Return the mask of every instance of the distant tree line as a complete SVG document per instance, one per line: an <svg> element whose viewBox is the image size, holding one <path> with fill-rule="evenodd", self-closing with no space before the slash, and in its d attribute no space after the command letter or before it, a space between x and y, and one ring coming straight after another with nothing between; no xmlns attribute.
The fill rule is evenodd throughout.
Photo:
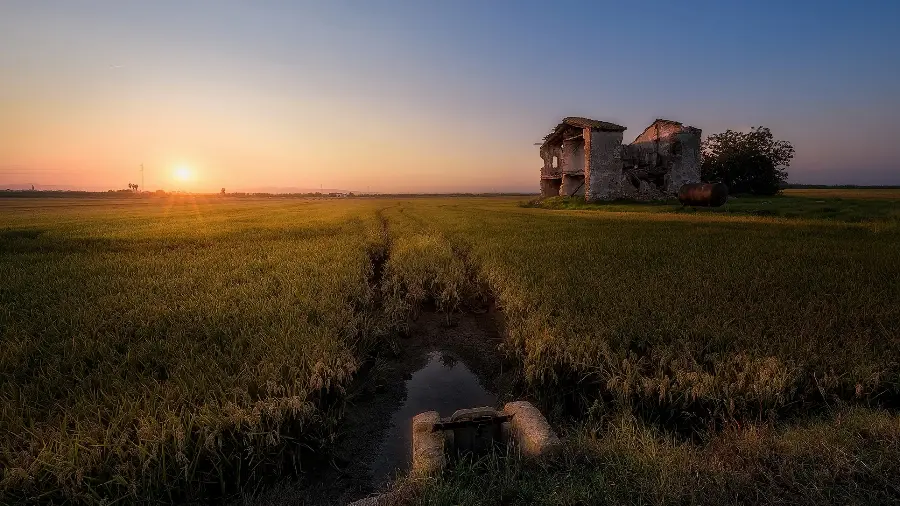
<svg viewBox="0 0 900 506"><path fill-rule="evenodd" d="M782 185L782 189L900 189L900 185L855 185L851 184L835 185L813 184L786 183Z"/></svg>

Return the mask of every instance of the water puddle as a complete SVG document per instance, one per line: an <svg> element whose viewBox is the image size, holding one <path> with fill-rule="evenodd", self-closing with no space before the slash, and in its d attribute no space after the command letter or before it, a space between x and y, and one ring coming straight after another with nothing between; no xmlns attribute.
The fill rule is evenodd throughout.
<svg viewBox="0 0 900 506"><path fill-rule="evenodd" d="M390 425L378 447L371 469L373 483L377 486L384 484L391 480L401 471L405 472L409 469L411 461L411 420L417 414L427 411L436 410L445 418L458 409L485 406L497 406L497 396L484 389L476 376L465 364L450 353L442 351L433 351L428 354L428 359L426 365L411 375L410 379L405 381L406 399L391 416Z"/></svg>
<svg viewBox="0 0 900 506"><path fill-rule="evenodd" d="M486 406L498 407L500 399L507 400L510 376L503 376L503 360L498 351L500 339L494 314L455 314L454 326L446 326L446 315L427 311L410 323L408 336L400 340L400 353L395 356L385 356L372 364L372 368L359 376L352 387L334 446L320 456L323 460L310 466L298 477L291 477L253 493L241 502L246 506L292 506L296 504L344 504L382 490L400 473L408 471L411 463L411 417L433 409L446 418L458 409Z"/></svg>

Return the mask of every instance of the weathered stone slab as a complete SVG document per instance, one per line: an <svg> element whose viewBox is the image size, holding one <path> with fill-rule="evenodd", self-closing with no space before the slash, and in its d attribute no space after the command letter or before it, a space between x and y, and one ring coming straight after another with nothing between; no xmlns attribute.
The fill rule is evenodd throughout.
<svg viewBox="0 0 900 506"><path fill-rule="evenodd" d="M509 427L510 436L514 439L525 456L538 457L551 455L559 451L561 444L559 437L552 429L544 416L528 401L516 401L505 404L503 412L512 416Z"/></svg>
<svg viewBox="0 0 900 506"><path fill-rule="evenodd" d="M395 499L394 494L390 493L380 494L381 495L367 497L348 504L348 506L389 506L395 503Z"/></svg>
<svg viewBox="0 0 900 506"><path fill-rule="evenodd" d="M368 497L349 503L348 506L380 506L382 498L382 495L376 496Z"/></svg>
<svg viewBox="0 0 900 506"><path fill-rule="evenodd" d="M500 414L495 408L488 406L483 407L469 408L456 410L450 417L450 421L456 421L486 417L492 417Z"/></svg>
<svg viewBox="0 0 900 506"><path fill-rule="evenodd" d="M413 453L411 474L415 477L427 477L438 473L446 466L446 460L444 452L444 436L442 432L433 430L435 424L440 421L440 415L435 410L417 414L413 419Z"/></svg>

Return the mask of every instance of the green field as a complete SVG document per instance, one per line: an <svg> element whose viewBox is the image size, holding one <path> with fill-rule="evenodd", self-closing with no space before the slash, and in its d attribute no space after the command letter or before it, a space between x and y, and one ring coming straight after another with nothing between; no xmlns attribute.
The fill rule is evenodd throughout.
<svg viewBox="0 0 900 506"><path fill-rule="evenodd" d="M827 220L846 222L891 223L895 226L900 220L899 189L788 189L775 196L732 196L723 207L708 209L684 207L676 201L635 204L629 202L587 203L581 198L556 197L539 202L535 201L526 205L545 209L566 210L600 210L608 212L627 212L695 214L717 216L748 216Z"/></svg>
<svg viewBox="0 0 900 506"><path fill-rule="evenodd" d="M569 443L563 459L538 466L503 455L464 464L425 484L401 481L395 486L410 503L446 504L723 503L891 503L900 495L900 190L792 190L776 197L736 199L719 210L686 210L675 204L590 204L557 199L534 206L524 198L382 198L352 199L222 198L215 196L32 198L0 198L0 502L180 501L236 494L267 476L303 473L326 455L347 408L345 394L373 358L385 354L419 311L466 312L492 299L502 314L504 335L501 351L515 366L516 394L539 403Z"/></svg>

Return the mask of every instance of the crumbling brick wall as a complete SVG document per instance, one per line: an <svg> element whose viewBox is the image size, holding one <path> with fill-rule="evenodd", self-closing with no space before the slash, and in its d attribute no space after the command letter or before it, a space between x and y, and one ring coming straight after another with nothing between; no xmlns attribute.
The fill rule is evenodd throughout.
<svg viewBox="0 0 900 506"><path fill-rule="evenodd" d="M611 200L615 199L654 200L674 197L683 184L700 182L700 130L692 127L686 127L676 121L658 120L651 125L629 145L621 146L621 132L617 143L612 136L616 132L593 132L591 139L590 187L586 196L587 200Z"/></svg>
<svg viewBox="0 0 900 506"><path fill-rule="evenodd" d="M540 185L541 189L541 194L542 198L556 196L560 195L561 191L561 178L556 178L552 179L541 179Z"/></svg>
<svg viewBox="0 0 900 506"><path fill-rule="evenodd" d="M584 141L583 137L568 138L563 141L562 148L561 170L562 174L562 182L560 191L560 195L567 196L584 196L585 190L584 170L585 164Z"/></svg>
<svg viewBox="0 0 900 506"><path fill-rule="evenodd" d="M621 197L621 179L622 169L621 148L623 136L622 131L590 131L590 149L589 168L586 172L587 184L587 192L585 196L586 200L609 200Z"/></svg>
<svg viewBox="0 0 900 506"><path fill-rule="evenodd" d="M701 182L701 129L688 126L675 134L677 144L680 148L674 155L668 181L667 194L676 195L681 187L685 184L697 183Z"/></svg>
<svg viewBox="0 0 900 506"><path fill-rule="evenodd" d="M541 155L543 162L541 170L541 197L544 198L552 196L556 196L560 194L561 178L561 169L559 166L559 161L562 156L561 146L557 145L545 145L541 147ZM554 157L556 160L556 167L554 167Z"/></svg>
<svg viewBox="0 0 900 506"><path fill-rule="evenodd" d="M553 145L550 145L541 147L541 156L543 160L543 165L541 171L541 178L554 177L558 177L561 172L559 162L562 157L562 150L561 146ZM554 167L554 157L556 160L556 167Z"/></svg>
<svg viewBox="0 0 900 506"><path fill-rule="evenodd" d="M699 155L701 130L691 127L685 127L680 122L658 119L640 134L633 143L623 148L623 194L628 197L643 200L660 199L675 196L683 184L700 182Z"/></svg>
<svg viewBox="0 0 900 506"><path fill-rule="evenodd" d="M541 150L541 156L544 162L541 172L541 193L543 197L559 195L583 195L588 201L621 199L654 200L674 197L683 184L700 182L700 130L674 121L659 119L642 132L631 145L622 146L624 126L578 117L567 117L545 137Z"/></svg>

